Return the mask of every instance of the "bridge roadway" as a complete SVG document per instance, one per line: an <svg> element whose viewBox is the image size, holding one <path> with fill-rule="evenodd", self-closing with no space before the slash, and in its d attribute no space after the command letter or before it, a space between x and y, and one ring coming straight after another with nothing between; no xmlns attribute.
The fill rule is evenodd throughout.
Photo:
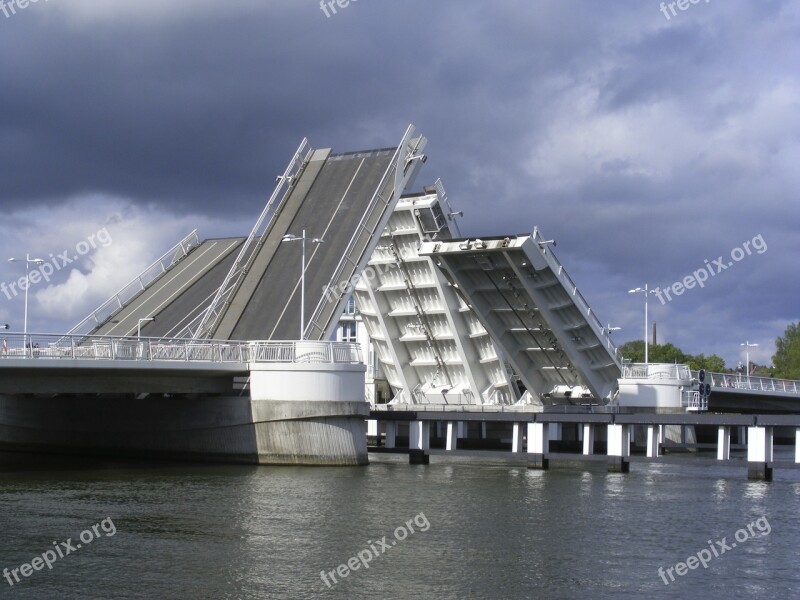
<svg viewBox="0 0 800 600"><path fill-rule="evenodd" d="M393 149L347 155L323 155L311 161L279 215L271 223L250 269L212 337L238 339L289 339L299 337L301 250L301 243L280 243L285 235L301 236L304 229L308 238L323 238L323 245L306 241L305 314L310 317L319 302L323 290L344 253L357 225L362 219L366 205L375 193L382 176L389 167L395 153Z"/></svg>
<svg viewBox="0 0 800 600"><path fill-rule="evenodd" d="M157 316L156 320L142 323L142 334L153 337L174 335L174 330L193 318L207 306L228 270L244 238L207 239L200 244L109 319L92 331L92 335L104 335L123 336L136 334L140 320Z"/></svg>

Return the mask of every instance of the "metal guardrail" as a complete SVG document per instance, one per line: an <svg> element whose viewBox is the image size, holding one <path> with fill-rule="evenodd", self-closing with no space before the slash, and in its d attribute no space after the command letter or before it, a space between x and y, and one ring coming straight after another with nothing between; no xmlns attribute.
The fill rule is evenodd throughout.
<svg viewBox="0 0 800 600"><path fill-rule="evenodd" d="M116 314L128 303L179 260L188 254L191 249L199 245L198 231L195 229L166 252L146 269L67 332L67 335L87 333Z"/></svg>
<svg viewBox="0 0 800 600"><path fill-rule="evenodd" d="M622 363L622 356L619 349L610 337L610 333L600 321L569 275L551 247L541 245L545 240L538 227L535 227L531 237L533 241L544 255L548 254L557 268L551 268L554 274L560 281L564 288L570 295L575 305L589 323L594 326L595 332L598 337L606 341L606 348L620 367Z"/></svg>
<svg viewBox="0 0 800 600"><path fill-rule="evenodd" d="M682 396L681 401L681 405L689 412L706 412L708 409L708 398L705 396L701 396L698 391L685 391Z"/></svg>
<svg viewBox="0 0 800 600"><path fill-rule="evenodd" d="M229 270L207 309L201 315L199 322L191 322L179 335L196 338L212 333L223 316L228 304L255 260L259 250L250 250L254 243L259 249L264 241L264 234L286 199L287 199L313 151L307 139L304 137L283 174L277 178L276 187Z"/></svg>
<svg viewBox="0 0 800 600"><path fill-rule="evenodd" d="M324 335L329 323L327 319L320 325L326 310L330 310L331 316L340 314L342 306L338 312L335 307L342 303L351 290L346 293L338 289L340 284L346 281L350 284L359 264L362 260L365 267L371 252L367 252L377 232L382 231L385 224L384 216L387 207L400 198L407 183L406 177L410 158L424 149L427 139L422 136L414 137L416 131L413 125L409 125L399 145L395 150L393 155L340 260L325 288L326 292L319 301L306 326L304 334L307 338L310 331L316 329L320 335ZM383 197L384 191L394 177L394 188L387 198ZM375 229L370 229L369 223L374 222ZM349 277L345 277L346 270L350 271ZM364 235L368 238L361 243ZM334 308L330 309L332 303Z"/></svg>
<svg viewBox="0 0 800 600"><path fill-rule="evenodd" d="M710 384L712 388L770 392L779 392L800 394L800 381L784 379L749 376L744 374L732 373L722 373L706 372L705 377L705 381ZM693 372L694 377L698 377L698 372Z"/></svg>
<svg viewBox="0 0 800 600"><path fill-rule="evenodd" d="M159 338L46 334L30 334L10 333L3 337L0 353L0 367L19 359L116 361L162 361L228 363L342 363L357 364L363 362L359 344L342 342L205 340L185 338Z"/></svg>
<svg viewBox="0 0 800 600"><path fill-rule="evenodd" d="M688 380L692 379L692 373L689 367L685 365L675 364L649 363L632 363L630 364L624 364L622 370L622 379L629 379L673 380Z"/></svg>

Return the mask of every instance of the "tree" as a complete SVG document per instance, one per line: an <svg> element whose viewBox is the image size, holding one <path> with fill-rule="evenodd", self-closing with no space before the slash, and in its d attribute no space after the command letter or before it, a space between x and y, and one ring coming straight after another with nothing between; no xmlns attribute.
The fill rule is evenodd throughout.
<svg viewBox="0 0 800 600"><path fill-rule="evenodd" d="M630 360L635 363L644 363L644 341L640 340L635 340L627 342L621 346L619 348L621 354L626 360Z"/></svg>
<svg viewBox="0 0 800 600"><path fill-rule="evenodd" d="M788 324L783 336L779 336L776 340L776 353L772 358L775 369L775 376L780 378L800 380L800 323Z"/></svg>
<svg viewBox="0 0 800 600"><path fill-rule="evenodd" d="M725 363L722 358L714 354L706 356L702 353L695 356L684 352L670 343L665 344L650 344L648 352L650 363L686 364L693 370L703 369L713 372L725 372ZM644 340L634 340L624 344L619 348L622 355L626 360L630 360L635 363L644 363Z"/></svg>
<svg viewBox="0 0 800 600"><path fill-rule="evenodd" d="M713 354L706 357L703 353L691 357L686 361L692 370L697 370L704 369L711 372L720 373L725 372L725 363L723 359L717 355Z"/></svg>

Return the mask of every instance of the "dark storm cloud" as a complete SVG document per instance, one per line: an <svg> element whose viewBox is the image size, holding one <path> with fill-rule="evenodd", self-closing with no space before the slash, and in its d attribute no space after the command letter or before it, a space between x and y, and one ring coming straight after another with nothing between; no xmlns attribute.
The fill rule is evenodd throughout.
<svg viewBox="0 0 800 600"><path fill-rule="evenodd" d="M782 280L798 253L797 169L800 123L797 118L798 11L786 0L699 3L667 22L655 2L528 1L360 0L327 19L315 0L216 3L175 1L166 8L149 0L138 4L63 0L33 5L12 19L0 18L0 181L4 208L61 204L77 194L105 194L176 213L254 216L301 138L308 135L313 145L343 151L394 144L411 121L430 138L428 163L417 185L442 178L456 203L467 212L462 227L473 234L521 232L540 224L547 235L558 237L560 254L600 312L625 321L632 338L639 309L623 294L629 286L666 283L761 232L770 250L661 314L680 335L674 341L696 352L691 323L720 315L713 351L733 346L728 336L774 338L778 322L797 320L797 288L787 289ZM761 295L763 308L753 313L755 285L773 292ZM742 324L742 330L731 333L726 318Z"/></svg>

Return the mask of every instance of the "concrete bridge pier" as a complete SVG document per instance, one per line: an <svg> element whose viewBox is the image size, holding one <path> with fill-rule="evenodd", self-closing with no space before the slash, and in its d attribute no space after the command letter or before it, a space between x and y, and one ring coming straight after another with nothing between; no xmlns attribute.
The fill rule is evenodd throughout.
<svg viewBox="0 0 800 600"><path fill-rule="evenodd" d="M294 362L250 363L251 402L259 464L335 465L368 465L366 418L369 414L369 405L364 399L364 387L365 365L356 363Z"/></svg>
<svg viewBox="0 0 800 600"><path fill-rule="evenodd" d="M546 455L549 449L549 424L540 422L528 423L527 439L529 459L528 460L528 468L547 470L549 467L549 460Z"/></svg>
<svg viewBox="0 0 800 600"><path fill-rule="evenodd" d="M771 463L773 459L773 435L774 431L773 427L754 426L748 428L747 441L748 479L757 480L771 481L773 476Z"/></svg>
<svg viewBox="0 0 800 600"><path fill-rule="evenodd" d="M612 424L607 424L608 446L608 472L628 473L630 468L630 457L631 429L630 425L624 424Z"/></svg>

